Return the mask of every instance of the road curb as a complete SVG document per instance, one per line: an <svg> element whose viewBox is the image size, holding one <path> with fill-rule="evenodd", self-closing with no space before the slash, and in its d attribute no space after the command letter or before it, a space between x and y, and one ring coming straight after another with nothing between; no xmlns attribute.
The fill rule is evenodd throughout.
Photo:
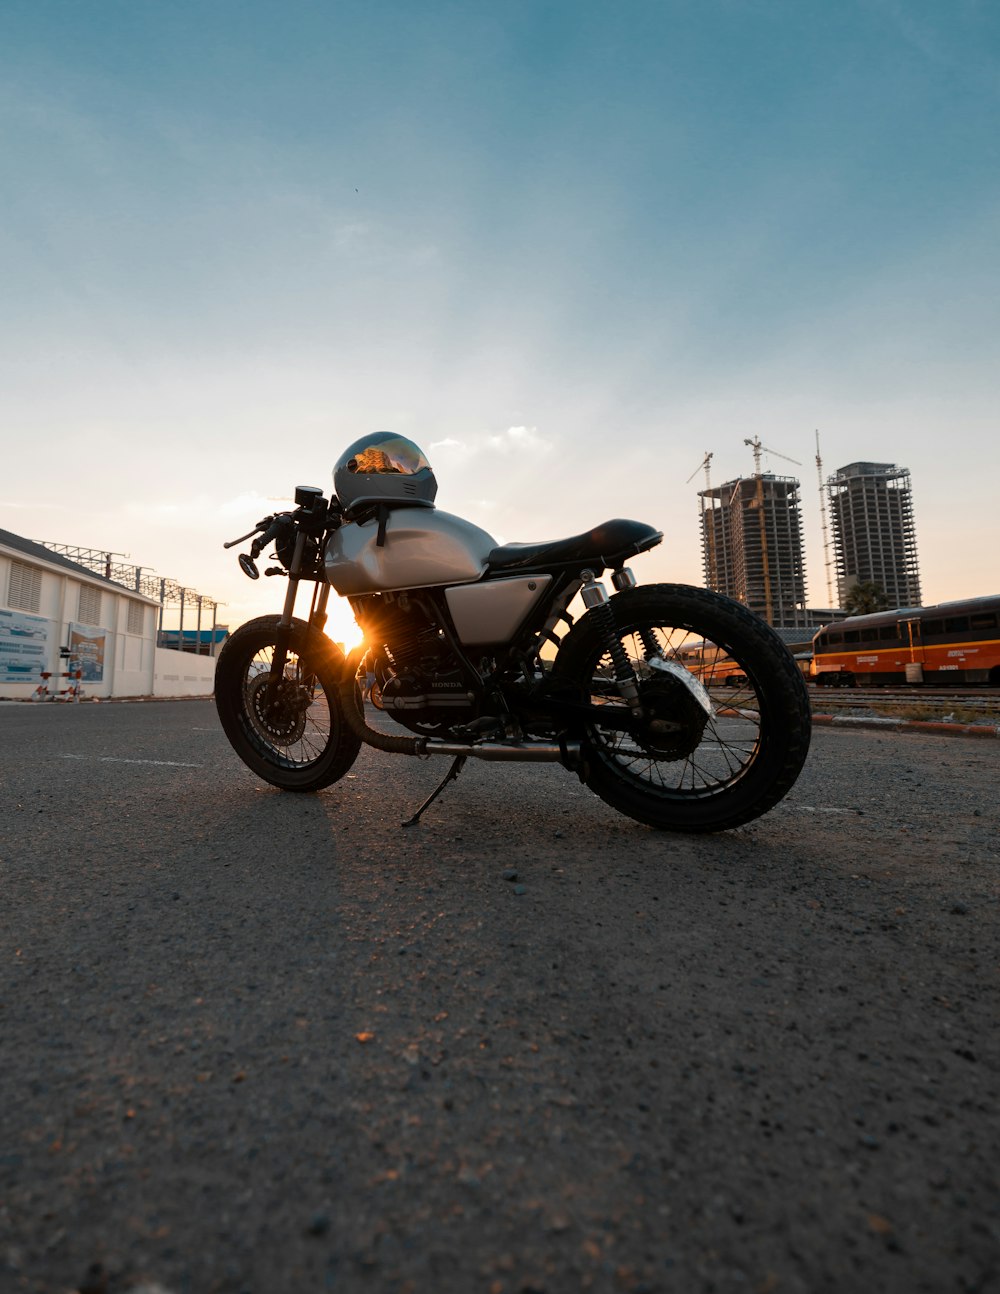
<svg viewBox="0 0 1000 1294"><path fill-rule="evenodd" d="M29 697L19 698L0 698L0 705L26 705L35 708L58 708L65 705L116 704L158 703L213 699L214 693L210 692L205 694L168 696L123 696L101 697L83 696L77 701L61 702L51 699L42 702L34 701Z"/></svg>
<svg viewBox="0 0 1000 1294"><path fill-rule="evenodd" d="M854 728L864 728L952 736L971 737L1000 738L1000 726L949 723L945 722L904 720L900 719L858 716L842 716L826 714L813 714L812 722L818 725Z"/></svg>

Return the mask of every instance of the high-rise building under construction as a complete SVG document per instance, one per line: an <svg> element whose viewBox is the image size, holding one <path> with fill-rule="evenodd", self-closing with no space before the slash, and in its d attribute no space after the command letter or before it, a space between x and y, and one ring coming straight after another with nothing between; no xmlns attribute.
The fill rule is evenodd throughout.
<svg viewBox="0 0 1000 1294"><path fill-rule="evenodd" d="M880 588L891 608L920 606L921 597L909 470L892 464L869 462L856 462L836 470L826 481L839 595L841 606L855 585L870 582Z"/></svg>
<svg viewBox="0 0 1000 1294"><path fill-rule="evenodd" d="M705 586L741 602L777 628L797 628L811 624L807 610L798 479L758 473L752 477L736 479L700 492Z"/></svg>

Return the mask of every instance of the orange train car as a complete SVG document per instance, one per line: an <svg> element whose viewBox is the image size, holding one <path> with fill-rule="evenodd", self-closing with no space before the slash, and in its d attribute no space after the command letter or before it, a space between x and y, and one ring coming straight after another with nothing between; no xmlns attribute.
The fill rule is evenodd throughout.
<svg viewBox="0 0 1000 1294"><path fill-rule="evenodd" d="M708 688L733 688L740 687L746 683L746 676L741 668L721 649L713 644L698 642L683 647L676 654L677 659Z"/></svg>
<svg viewBox="0 0 1000 1294"><path fill-rule="evenodd" d="M822 628L814 637L810 677L820 686L888 686L900 683L944 685L963 684L1000 685L1000 594L925 607L890 610L848 618Z"/></svg>

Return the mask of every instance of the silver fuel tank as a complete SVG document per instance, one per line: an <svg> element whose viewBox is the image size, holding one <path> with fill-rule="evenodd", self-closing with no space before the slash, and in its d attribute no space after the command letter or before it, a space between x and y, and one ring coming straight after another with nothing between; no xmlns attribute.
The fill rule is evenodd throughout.
<svg viewBox="0 0 1000 1294"><path fill-rule="evenodd" d="M479 580L486 569L486 558L497 542L484 530L456 516L432 508L408 507L392 509L387 518L384 547L377 547L378 521L346 523L329 538L324 557L326 578L339 595L350 596L415 588L468 583Z"/></svg>

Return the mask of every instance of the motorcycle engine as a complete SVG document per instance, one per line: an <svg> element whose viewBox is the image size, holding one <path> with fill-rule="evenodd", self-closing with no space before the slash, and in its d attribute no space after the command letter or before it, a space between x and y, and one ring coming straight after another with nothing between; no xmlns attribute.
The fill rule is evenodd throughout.
<svg viewBox="0 0 1000 1294"><path fill-rule="evenodd" d="M351 599L352 608L378 661L383 709L404 724L414 721L424 724L449 725L467 722L476 715L476 697L470 691L443 632L429 616L423 602L405 593L378 594Z"/></svg>

